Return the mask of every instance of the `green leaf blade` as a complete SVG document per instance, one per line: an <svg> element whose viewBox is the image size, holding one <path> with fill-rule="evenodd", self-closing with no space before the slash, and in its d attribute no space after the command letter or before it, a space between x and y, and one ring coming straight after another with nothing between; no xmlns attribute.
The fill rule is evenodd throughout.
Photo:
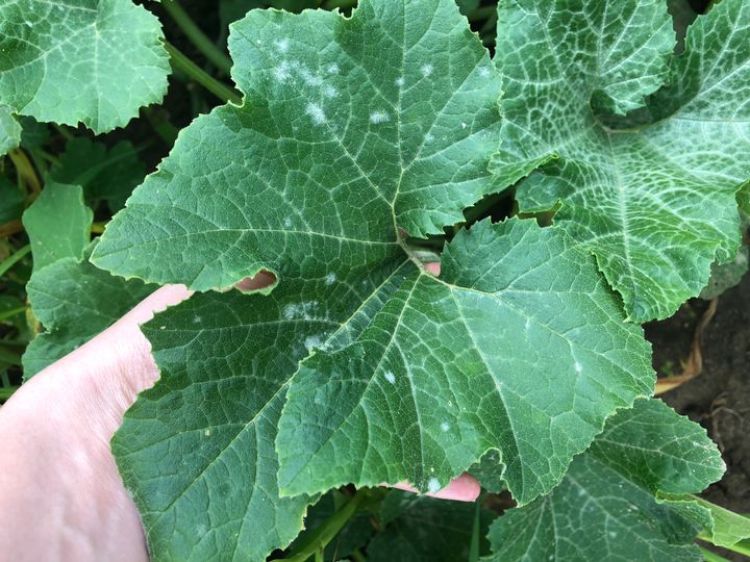
<svg viewBox="0 0 750 562"><path fill-rule="evenodd" d="M481 222L470 231L462 231L445 252L441 281L415 272L373 319L358 341L329 352L324 348L303 362L292 382L277 440L281 468L279 475L283 494L314 493L351 481L366 485L408 480L424 491L439 489L493 448L502 450L506 483L518 502L525 503L554 486L575 454L585 449L614 409L629 405L636 396L649 394L653 381L650 366L640 359L648 353L638 329L624 325L617 303L602 285L592 260L551 231L542 230L532 222L512 220L496 227ZM599 377L607 372L606 385Z"/></svg>
<svg viewBox="0 0 750 562"><path fill-rule="evenodd" d="M741 39L750 19L746 3L731 1L719 6L689 28L685 54L668 60L674 35L663 1L604 3L568 10L551 3L532 1L501 4L497 65L502 70L504 92L501 104L507 120L503 126L502 145L491 166L505 186L541 167L518 186L520 208L531 212L560 206L555 218L558 226L592 249L606 278L622 296L630 319L638 321L667 317L686 299L698 294L708 280L712 261L733 258L739 243L739 223L734 199L736 190L750 175L750 164L742 156L748 149L747 105L742 95L750 76L750 53ZM601 125L596 113L637 108L637 100L668 81L667 70L674 83L650 97L648 109L658 120L635 130L613 130ZM614 92L609 87L611 75L577 47L596 41L608 51L619 52L624 58L613 65L619 75ZM619 27L627 41L615 40L610 30L595 26L585 10L609 10L614 23L622 12L634 14L629 24ZM538 60L554 59L555 64L537 65ZM597 97L597 91L608 92L603 101ZM552 154L559 160L547 162Z"/></svg>
<svg viewBox="0 0 750 562"><path fill-rule="evenodd" d="M26 288L30 305L36 317L46 329L30 342L23 356L24 378L26 380L87 341L114 323L155 289L154 285L147 285L137 280L127 281L113 276L92 266L87 259L90 249L82 259L71 257L63 258L34 273Z"/></svg>
<svg viewBox="0 0 750 562"><path fill-rule="evenodd" d="M34 258L34 273L61 259L68 258L81 259L90 240L90 231L93 220L93 213L84 203L82 187L49 182L34 203L24 212L22 220L30 239Z"/></svg>
<svg viewBox="0 0 750 562"><path fill-rule="evenodd" d="M123 126L136 115L139 107L160 101L166 91L169 60L162 44L163 36L158 20L141 6L135 6L128 0L86 0L75 5L54 4L38 0L13 0L0 7L0 48L7 57L0 78L0 100L22 115L29 115L41 120L76 126L81 122L98 134Z"/></svg>
<svg viewBox="0 0 750 562"><path fill-rule="evenodd" d="M698 492L720 477L724 469L720 454L703 429L656 400L638 400L632 409L619 412L609 420L604 432L595 440L591 449L573 461L563 482L549 495L527 506L507 512L493 524L489 537L496 554L487 560L553 559L562 561L637 560L665 561L701 560L699 551L692 543L702 525L680 507L655 497L662 487Z"/></svg>

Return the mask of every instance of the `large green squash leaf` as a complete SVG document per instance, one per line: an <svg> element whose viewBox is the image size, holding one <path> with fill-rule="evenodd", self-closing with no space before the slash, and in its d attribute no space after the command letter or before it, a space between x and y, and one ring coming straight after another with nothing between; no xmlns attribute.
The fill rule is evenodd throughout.
<svg viewBox="0 0 750 562"><path fill-rule="evenodd" d="M407 479L423 490L437 491L491 449L500 449L505 467L504 479L517 501L525 503L556 485L573 456L587 447L613 409L629 404L636 394L648 394L653 381L647 361L648 351L639 329L623 324L619 306L597 274L593 259L556 232L540 229L534 222L513 220L494 226L485 221L459 233L443 254L440 280L416 271L407 274L397 291L380 310L365 313L370 324L356 340L341 342L334 336L301 365L289 392L276 441L281 464L279 479L284 493L316 492L351 481L370 485Z"/></svg>
<svg viewBox="0 0 750 562"><path fill-rule="evenodd" d="M560 204L554 221L563 229L593 250L608 281L621 293L630 319L641 321L669 316L686 298L697 295L707 283L712 261L734 258L740 238L734 192L750 175L750 104L750 2L724 0L689 28L684 55L673 57L674 31L663 0L584 1L506 0L500 3L496 62L503 79L502 111L504 116L501 148L492 166L501 183L508 186L541 166L517 187L522 210L543 210ZM596 115L607 112L622 113L642 107L645 99L669 79L674 83L651 100L649 108L657 122L626 130L605 128Z"/></svg>
<svg viewBox="0 0 750 562"><path fill-rule="evenodd" d="M690 506L694 513L688 516L685 506L657 499L657 493L683 494L700 491L722 476L724 468L719 452L700 426L678 415L662 402L655 400L638 400L633 407L612 417L589 451L575 459L562 483L550 494L522 508L507 512L494 523L490 531L490 540L496 553L487 560L508 562L518 560L554 560L558 562L597 562L605 560L668 562L698 561L702 559L698 550L692 543L700 530L694 514L696 509L711 517L706 510L695 503Z"/></svg>
<svg viewBox="0 0 750 562"><path fill-rule="evenodd" d="M0 102L19 114L32 116L39 120L76 126L80 121L98 134L124 125L137 114L139 107L160 101L166 92L169 69L168 55L162 44L163 36L158 20L141 6L136 6L129 0L78 0L66 3L41 0L7 0L0 5Z"/></svg>
<svg viewBox="0 0 750 562"><path fill-rule="evenodd" d="M653 378L640 328L624 324L620 305L599 276L592 257L574 247L563 233L541 230L532 220L480 225L453 241L440 280L415 265L403 237L433 234L463 219L462 210L496 188L486 166L499 138L498 79L487 54L451 0L365 1L348 20L331 12L307 11L299 14L254 10L232 27L229 45L235 64L232 74L247 103L217 108L182 131L171 154L134 194L109 226L93 256L94 263L120 275L155 282L182 282L197 290L226 289L262 269L272 270L280 281L269 295L206 291L159 316L145 327L163 376L153 389L141 394L112 445L122 473L138 504L155 559L261 559L274 548L288 544L299 530L306 506L320 493L339 483L373 484L409 479L423 491L440 487L492 449L502 449L508 486L523 503L549 490L562 477L573 455L585 450L609 414L651 390ZM329 433L342 444L348 429L335 422L351 423L356 447L367 452L367 464L322 446L320 456L310 449ZM318 390L333 402L317 404L315 387L339 362L350 360L361 376L352 386L340 378ZM371 434L356 401L359 392L367 409L377 399L384 426ZM392 328L399 339L383 353L384 332ZM554 365L539 352L546 348L557 350ZM407 358L395 355L400 345L414 348ZM291 382L300 361L318 349ZM318 408L330 416L318 430ZM416 324L427 329L423 340L413 333ZM280 422L288 391L293 398ZM508 357L495 358L496 349L506 349Z"/></svg>

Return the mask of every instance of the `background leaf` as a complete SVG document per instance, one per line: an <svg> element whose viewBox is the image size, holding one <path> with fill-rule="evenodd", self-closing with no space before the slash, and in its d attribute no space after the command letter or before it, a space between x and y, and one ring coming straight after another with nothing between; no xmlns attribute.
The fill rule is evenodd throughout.
<svg viewBox="0 0 750 562"><path fill-rule="evenodd" d="M65 149L51 170L51 178L58 182L80 185L84 190L86 200L94 209L99 201L106 201L111 212L115 212L124 206L126 200L135 186L142 182L146 173L144 165L139 159L133 145L127 141L121 141L109 149L103 144L78 136L67 143Z"/></svg>
<svg viewBox="0 0 750 562"><path fill-rule="evenodd" d="M3 71L0 75L0 101L20 114L32 116L39 120L76 126L80 121L98 134L122 126L138 113L139 107L160 101L166 91L169 68L168 56L162 45L163 36L159 22L151 13L127 0L81 0L74 5L35 0L10 0L0 5L0 50L4 56Z"/></svg>
<svg viewBox="0 0 750 562"><path fill-rule="evenodd" d="M501 182L509 185L542 165L518 186L520 209L531 212L559 206L554 223L591 248L609 282L621 293L630 319L640 321L669 316L687 298L697 295L708 281L711 262L733 259L739 245L739 224L734 192L750 175L750 160L742 156L750 150L747 97L750 80L750 44L744 40L750 21L750 3L725 0L689 28L685 55L671 57L675 38L663 0L577 3L570 9L542 0L511 0L500 3L497 65L503 75L503 144L492 165ZM600 125L596 112L635 110L668 79L668 69L675 83L650 98L650 113L659 119L653 125L613 131Z"/></svg>
<svg viewBox="0 0 750 562"><path fill-rule="evenodd" d="M676 414L667 406L656 400L638 400L632 409L620 412L609 420L604 432L595 441L590 451L575 459L562 483L549 495L525 507L507 512L493 524L489 537L495 553L489 560L547 560L579 562L607 560L647 560L655 562L701 560L700 551L691 543L701 528L693 519L686 517L678 506L657 500L657 492L698 492L720 477L725 469L719 453L701 427Z"/></svg>
<svg viewBox="0 0 750 562"><path fill-rule="evenodd" d="M81 259L90 239L90 231L93 220L93 212L84 204L82 187L48 182L45 188L34 202L23 214L23 223L30 240L34 261L34 273L57 261L66 258Z"/></svg>
<svg viewBox="0 0 750 562"><path fill-rule="evenodd" d="M374 562L452 562L469 559L469 555L476 508L474 503L458 502L441 500L394 490L389 493L382 506L382 520L384 527L367 546L367 561ZM484 538L494 514L485 510L480 510L479 531L481 538L480 551L483 555L489 552L489 542Z"/></svg>
<svg viewBox="0 0 750 562"><path fill-rule="evenodd" d="M83 259L71 257L62 258L34 273L27 286L28 300L36 317L46 330L31 341L23 356L24 379L28 380L33 375L75 349L114 323L155 289L155 285L147 285L138 280L126 280L115 277L95 267L88 262L89 247Z"/></svg>

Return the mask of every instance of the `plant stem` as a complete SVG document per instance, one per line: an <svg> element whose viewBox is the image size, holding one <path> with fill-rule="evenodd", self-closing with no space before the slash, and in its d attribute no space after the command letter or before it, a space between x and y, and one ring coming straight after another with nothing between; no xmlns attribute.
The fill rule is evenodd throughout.
<svg viewBox="0 0 750 562"><path fill-rule="evenodd" d="M235 91L212 77L204 71L185 55L170 43L166 42L164 44L166 49L170 55L172 65L175 70L180 70L220 99L225 102L232 102L238 105L242 103L242 99Z"/></svg>
<svg viewBox="0 0 750 562"><path fill-rule="evenodd" d="M711 537L704 532L701 532L697 538L705 542L745 556L750 558L750 544L748 544L748 541L739 541L733 545L715 545Z"/></svg>
<svg viewBox="0 0 750 562"><path fill-rule="evenodd" d="M283 559L284 562L304 562L317 553L323 551L328 544L339 532L356 512L366 496L366 492L359 490L352 498L330 517L314 532L301 542L288 558Z"/></svg>
<svg viewBox="0 0 750 562"><path fill-rule="evenodd" d="M50 163L50 164L55 165L59 164L59 158L40 148L35 149L35 151L39 156Z"/></svg>
<svg viewBox="0 0 750 562"><path fill-rule="evenodd" d="M178 128L171 123L163 112L158 112L147 108L144 113L147 120L151 126L164 143L171 148L176 140L179 131Z"/></svg>
<svg viewBox="0 0 750 562"><path fill-rule="evenodd" d="M0 276L4 275L11 268L19 261L31 251L31 246L27 244L3 260L0 264Z"/></svg>
<svg viewBox="0 0 750 562"><path fill-rule="evenodd" d="M31 193L35 195L41 192L41 182L31 162L25 152L20 148L9 151L9 155L19 175L23 182L31 191Z"/></svg>
<svg viewBox="0 0 750 562"><path fill-rule="evenodd" d="M0 224L0 238L5 238L23 231L24 229L22 224L20 220L15 219L6 223Z"/></svg>
<svg viewBox="0 0 750 562"><path fill-rule="evenodd" d="M219 70L225 75L229 75L232 64L231 59L214 44L202 31L195 23L188 14L176 0L162 0L162 5L167 12L195 47Z"/></svg>
<svg viewBox="0 0 750 562"><path fill-rule="evenodd" d="M699 548L703 557L706 562L729 562L727 559L704 548L700 547Z"/></svg>
<svg viewBox="0 0 750 562"><path fill-rule="evenodd" d="M105 222L93 222L90 229L91 233L96 234L101 234L104 232L106 224Z"/></svg>
<svg viewBox="0 0 750 562"><path fill-rule="evenodd" d="M11 387L6 387L0 388L0 400L5 401L9 399L14 392L18 390L21 387L15 386L9 386Z"/></svg>
<svg viewBox="0 0 750 562"><path fill-rule="evenodd" d="M472 529L472 534L470 543L469 556L468 558L469 562L479 562L480 546L480 505L479 501L475 501L475 508L474 519Z"/></svg>
<svg viewBox="0 0 750 562"><path fill-rule="evenodd" d="M0 313L0 321L6 320L24 312L25 312L26 308L25 306L21 306L23 307L18 307L7 310Z"/></svg>

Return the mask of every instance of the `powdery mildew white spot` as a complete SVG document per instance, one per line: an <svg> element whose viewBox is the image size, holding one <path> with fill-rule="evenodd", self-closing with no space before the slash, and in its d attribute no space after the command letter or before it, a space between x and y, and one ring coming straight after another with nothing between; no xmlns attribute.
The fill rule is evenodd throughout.
<svg viewBox="0 0 750 562"><path fill-rule="evenodd" d="M328 273L325 279L325 284L329 286L333 284L336 281L337 277L335 273L333 272L329 272L331 273Z"/></svg>
<svg viewBox="0 0 750 562"><path fill-rule="evenodd" d="M285 319L289 320L298 319L311 320L313 317L313 312L318 306L318 301L310 301L297 304L289 304L285 306L282 312Z"/></svg>
<svg viewBox="0 0 750 562"><path fill-rule="evenodd" d="M326 72L329 74L338 74L340 70L339 66L335 63L330 63L326 68Z"/></svg>
<svg viewBox="0 0 750 562"><path fill-rule="evenodd" d="M396 378L393 372L389 371L387 371L384 375L385 379L391 384L395 384L396 380Z"/></svg>
<svg viewBox="0 0 750 562"><path fill-rule="evenodd" d="M441 430L444 432L448 432L450 428L450 424L447 422L442 422L440 425Z"/></svg>
<svg viewBox="0 0 750 562"><path fill-rule="evenodd" d="M433 477L428 482L428 491L431 493L435 493L437 492L442 488L438 479Z"/></svg>
<svg viewBox="0 0 750 562"><path fill-rule="evenodd" d="M321 85L323 81L321 77L313 73L308 69L303 67L299 71L300 76L307 85L312 86L317 86Z"/></svg>
<svg viewBox="0 0 750 562"><path fill-rule="evenodd" d="M574 365L575 370L577 373L581 373L582 371L582 365L578 362L576 361Z"/></svg>
<svg viewBox="0 0 750 562"><path fill-rule="evenodd" d="M308 352L314 349L321 348L323 344L323 342L320 336L314 335L306 337L304 341L304 345Z"/></svg>
<svg viewBox="0 0 750 562"><path fill-rule="evenodd" d="M485 78L489 77L490 73L490 72L489 68L485 67L481 67L479 70L479 76L483 78Z"/></svg>
<svg viewBox="0 0 750 562"><path fill-rule="evenodd" d="M376 124L387 122L390 120L389 114L383 111L378 110L370 113L369 119L371 123Z"/></svg>
<svg viewBox="0 0 750 562"><path fill-rule="evenodd" d="M337 96L338 92L336 88L328 84L323 86L322 91L323 96L329 98L333 98Z"/></svg>
<svg viewBox="0 0 750 562"><path fill-rule="evenodd" d="M292 222L291 218L287 217L288 218L285 218L283 223L285 228L291 228L292 226Z"/></svg>
<svg viewBox="0 0 750 562"><path fill-rule="evenodd" d="M289 65L287 61L283 61L274 68L273 73L275 79L280 82L284 82L290 78Z"/></svg>
<svg viewBox="0 0 750 562"><path fill-rule="evenodd" d="M405 81L404 77L398 77L395 81L396 86L401 87L403 87L405 83Z"/></svg>
<svg viewBox="0 0 750 562"><path fill-rule="evenodd" d="M316 125L320 125L325 124L327 120L324 112L320 105L311 102L307 104L305 112L311 117L313 121Z"/></svg>
<svg viewBox="0 0 750 562"><path fill-rule="evenodd" d="M432 64L426 63L420 67L420 70L422 74L425 78L430 76L433 72L434 68Z"/></svg>
<svg viewBox="0 0 750 562"><path fill-rule="evenodd" d="M278 51L282 53L284 53L288 52L289 48L289 40L286 38L282 38L275 41L275 45Z"/></svg>

